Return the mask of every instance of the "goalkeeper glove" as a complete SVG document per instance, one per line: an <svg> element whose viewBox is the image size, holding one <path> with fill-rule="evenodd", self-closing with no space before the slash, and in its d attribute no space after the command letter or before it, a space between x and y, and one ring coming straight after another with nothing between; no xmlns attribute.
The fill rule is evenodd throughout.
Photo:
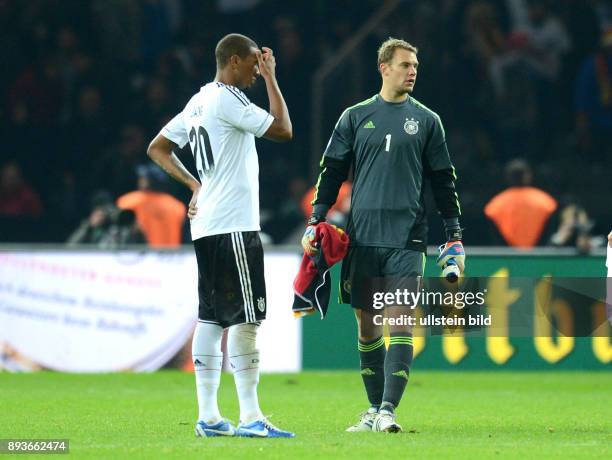
<svg viewBox="0 0 612 460"><path fill-rule="evenodd" d="M317 254L319 250L318 247L318 242L315 241L316 235L316 225L309 225L306 229L301 241L304 252L307 256L311 257Z"/></svg>
<svg viewBox="0 0 612 460"><path fill-rule="evenodd" d="M308 221L308 225L303 236L301 241L304 252L307 256L312 257L317 254L319 250L317 241L315 241L316 235L316 225L320 223L325 221L325 218L323 217L312 215Z"/></svg>
<svg viewBox="0 0 612 460"><path fill-rule="evenodd" d="M325 222L325 216L330 206L318 204L319 205L314 205L312 214L308 220L308 225L303 236L301 241L304 252L307 256L312 257L318 253L318 244L315 240L316 235L315 230L316 225L322 222Z"/></svg>
<svg viewBox="0 0 612 460"><path fill-rule="evenodd" d="M448 281L455 282L464 270L465 266L465 252L461 242L462 236L462 230L459 224L459 219L457 217L444 219L445 230L447 238L447 243L439 247L439 256L436 263L443 269L443 275Z"/></svg>
<svg viewBox="0 0 612 460"><path fill-rule="evenodd" d="M457 277L464 271L465 263L465 252L461 241L448 241L445 245L441 245L439 248L440 253L437 260L437 265L443 269L443 276L450 281L456 281Z"/></svg>

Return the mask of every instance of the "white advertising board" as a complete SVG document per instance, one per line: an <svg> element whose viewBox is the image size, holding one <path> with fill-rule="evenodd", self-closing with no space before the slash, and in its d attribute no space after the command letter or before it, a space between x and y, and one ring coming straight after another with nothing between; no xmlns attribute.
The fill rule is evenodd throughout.
<svg viewBox="0 0 612 460"><path fill-rule="evenodd" d="M164 365L190 341L197 316L197 269L193 252L149 252L127 251L123 252L17 251L2 251L0 258L0 369L32 369L41 368L74 372L152 371ZM291 316L292 284L299 262L298 256L291 254L267 254L265 259L267 290L268 319L262 324L257 344L261 352L261 365L264 372L292 372L301 370L301 324Z"/></svg>

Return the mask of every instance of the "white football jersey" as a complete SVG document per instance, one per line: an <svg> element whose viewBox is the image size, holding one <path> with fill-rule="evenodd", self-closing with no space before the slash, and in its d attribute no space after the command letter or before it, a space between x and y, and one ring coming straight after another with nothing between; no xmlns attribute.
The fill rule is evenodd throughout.
<svg viewBox="0 0 612 460"><path fill-rule="evenodd" d="M193 240L207 236L242 231L260 231L259 204L258 159L255 144L255 136L260 137L267 131L274 118L266 111L251 103L241 90L219 82L211 82L202 87L189 101L182 112L176 115L159 133L182 148L189 141L202 187L198 197L197 214L191 221L191 234Z"/></svg>

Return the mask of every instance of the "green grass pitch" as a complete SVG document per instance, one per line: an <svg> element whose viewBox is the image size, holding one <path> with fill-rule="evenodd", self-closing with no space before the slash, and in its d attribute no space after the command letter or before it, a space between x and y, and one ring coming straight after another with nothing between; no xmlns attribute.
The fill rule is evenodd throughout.
<svg viewBox="0 0 612 460"><path fill-rule="evenodd" d="M70 438L70 457L150 459L157 458L197 459L260 458L283 459L440 458L612 458L612 372L432 372L417 370L413 374L398 413L405 432L397 435L378 433L344 433L345 428L356 420L366 404L358 372L305 372L293 375L263 375L260 384L260 401L265 414L273 414L272 422L298 433L296 439L195 438L193 432L196 410L193 375L171 371L148 374L73 375L54 373L13 374L0 373L0 438ZM232 377L224 374L220 394L220 405L223 415L234 421L239 417Z"/></svg>

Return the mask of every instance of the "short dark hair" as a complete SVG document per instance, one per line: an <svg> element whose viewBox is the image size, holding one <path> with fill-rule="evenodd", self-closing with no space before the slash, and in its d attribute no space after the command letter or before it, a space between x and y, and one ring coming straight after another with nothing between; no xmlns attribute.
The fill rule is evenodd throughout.
<svg viewBox="0 0 612 460"><path fill-rule="evenodd" d="M529 165L525 160L521 159L514 159L506 164L505 171L506 179L509 185L513 187L517 187L530 185L532 177L532 171Z"/></svg>
<svg viewBox="0 0 612 460"><path fill-rule="evenodd" d="M223 68L230 60L231 56L236 55L243 59L252 53L252 48L258 48L257 44L250 38L241 34L234 33L224 36L218 43L215 50L216 63L218 68Z"/></svg>

